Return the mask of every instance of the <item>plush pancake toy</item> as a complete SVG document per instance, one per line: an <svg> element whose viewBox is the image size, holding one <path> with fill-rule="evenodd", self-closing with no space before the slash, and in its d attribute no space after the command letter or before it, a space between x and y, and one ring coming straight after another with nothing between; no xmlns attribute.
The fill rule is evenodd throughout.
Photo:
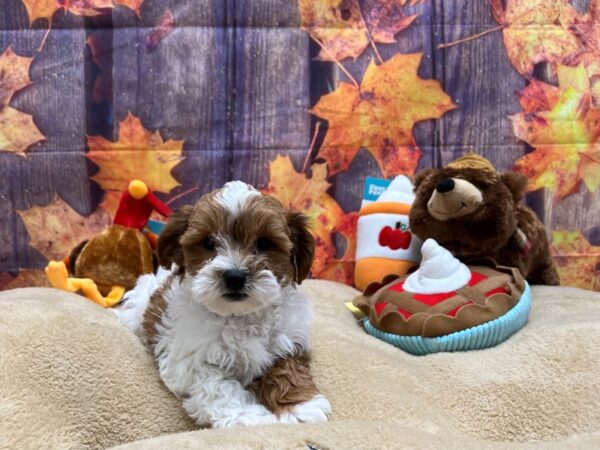
<svg viewBox="0 0 600 450"><path fill-rule="evenodd" d="M518 269L499 266L490 261L469 265L463 264L433 239L428 239L421 248L422 260L419 269L411 274L384 280L382 284L370 284L362 295L354 299L353 303L365 316L364 325L367 332L412 354L421 355L444 351L455 351L487 348L501 343L526 324L531 304L529 287Z"/></svg>

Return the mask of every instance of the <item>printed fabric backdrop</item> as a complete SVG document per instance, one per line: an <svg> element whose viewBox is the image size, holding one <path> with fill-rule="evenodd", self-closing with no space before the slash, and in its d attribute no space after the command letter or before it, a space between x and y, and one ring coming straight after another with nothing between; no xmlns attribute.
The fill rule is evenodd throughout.
<svg viewBox="0 0 600 450"><path fill-rule="evenodd" d="M527 0L1 0L0 27L0 288L46 284L42 270L50 259L62 259L72 247L110 224L120 193L132 178L142 178L172 208L192 201L230 179L241 179L309 214L315 226L317 254L312 276L352 283L355 227L365 176L388 177L446 164L467 150L483 154L502 170L514 169L529 176L527 202L545 222L563 283L600 290L600 1Z"/></svg>

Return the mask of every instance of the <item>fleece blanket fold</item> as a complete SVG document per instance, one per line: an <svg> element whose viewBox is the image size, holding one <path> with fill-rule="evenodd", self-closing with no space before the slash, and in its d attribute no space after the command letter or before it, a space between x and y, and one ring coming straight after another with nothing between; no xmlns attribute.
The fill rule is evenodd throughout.
<svg viewBox="0 0 600 450"><path fill-rule="evenodd" d="M498 347L480 351L413 356L366 334L343 304L358 294L353 288L325 281L306 281L302 286L311 296L316 315L312 333L314 375L321 390L329 397L334 410L330 423L217 430L199 429L183 414L178 402L162 385L150 354L130 332L122 327L109 312L78 296L49 289L22 289L0 293L0 448L100 449L120 446L120 450L177 448L196 449L306 448L308 444L321 449L346 448L575 448L600 446L600 294L573 288L539 287L532 288L533 305L529 324Z"/></svg>

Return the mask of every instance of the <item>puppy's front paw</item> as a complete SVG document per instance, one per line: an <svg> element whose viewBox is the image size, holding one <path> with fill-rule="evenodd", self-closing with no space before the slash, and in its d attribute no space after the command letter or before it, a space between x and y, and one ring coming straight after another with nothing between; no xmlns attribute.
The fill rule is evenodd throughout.
<svg viewBox="0 0 600 450"><path fill-rule="evenodd" d="M331 412L331 405L325 396L321 395L317 395L310 400L296 405L289 411L281 415L279 418L280 423L292 424L297 423L314 423L327 421L327 417Z"/></svg>
<svg viewBox="0 0 600 450"><path fill-rule="evenodd" d="M276 416L261 405L250 405L240 409L234 409L230 411L225 415L214 421L211 425L215 428L221 428L237 426L253 426L274 424L278 422Z"/></svg>

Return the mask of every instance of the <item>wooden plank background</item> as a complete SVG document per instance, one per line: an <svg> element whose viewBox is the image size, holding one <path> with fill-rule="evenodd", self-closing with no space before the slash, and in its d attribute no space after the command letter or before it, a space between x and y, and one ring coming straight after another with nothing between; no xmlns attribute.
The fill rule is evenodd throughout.
<svg viewBox="0 0 600 450"><path fill-rule="evenodd" d="M34 84L15 94L11 106L26 113L35 115L35 123L47 139L31 147L27 159L7 152L0 152L0 271L14 271L20 268L38 268L46 266L45 258L29 246L29 236L16 210L28 209L33 206L48 204L56 192L79 213L85 215L91 213L92 207L84 154L85 150L85 84L84 61L86 53L84 19L70 15L57 14L43 51L38 55L37 51L46 33L47 24L37 23L30 29L27 13L20 0L4 0L0 12L0 53L9 46L19 55L35 56L29 73Z"/></svg>
<svg viewBox="0 0 600 450"><path fill-rule="evenodd" d="M120 6L93 19L57 12L43 52L36 51L47 29L47 22L37 21L30 27L22 0L4 0L0 13L0 52L10 45L20 55L35 56L30 75L34 84L16 95L11 106L35 116L35 122L47 139L29 149L27 160L0 150L0 272L15 272L22 268L43 268L47 260L30 246L27 231L15 211L48 204L55 192L80 214L89 215L102 200L103 191L90 178L97 169L85 159L85 134L101 134L110 139L117 137L118 123L130 111L141 119L146 129L159 131L165 139L185 140L183 160L172 173L182 185L163 197L166 201L196 186L198 190L175 201L172 206L188 203L231 179L242 179L262 189L268 182L268 166L278 153L289 155L298 171L303 165L317 122L306 110L345 77L335 64L314 60L319 48L301 28L296 0L144 0L139 18L132 10ZM424 53L419 76L437 79L459 107L437 120L418 123L413 131L422 153L419 169L444 165L465 151L481 152L501 170L511 169L515 160L532 149L514 137L508 116L521 111L515 93L527 83L510 65L499 31L459 45L439 50L437 46L496 26L487 1L427 0L407 10L420 15L414 23L396 36L398 43L377 46L384 60L398 53ZM556 202L544 190L527 195L527 201L551 229L581 230L593 245L600 244L600 193L590 194L584 187L566 201ZM369 153L361 149L348 171L336 175L330 192L346 212L358 210L365 176L382 176ZM98 32L109 46L105 56L112 85L112 96L98 103L91 96L100 69L93 61L85 39ZM151 50L143 42L168 9L175 15L175 30ZM374 54L369 47L359 58L343 60L344 66L359 80ZM317 148L327 129L322 125L317 141ZM585 0L577 0L576 7L585 11Z"/></svg>

